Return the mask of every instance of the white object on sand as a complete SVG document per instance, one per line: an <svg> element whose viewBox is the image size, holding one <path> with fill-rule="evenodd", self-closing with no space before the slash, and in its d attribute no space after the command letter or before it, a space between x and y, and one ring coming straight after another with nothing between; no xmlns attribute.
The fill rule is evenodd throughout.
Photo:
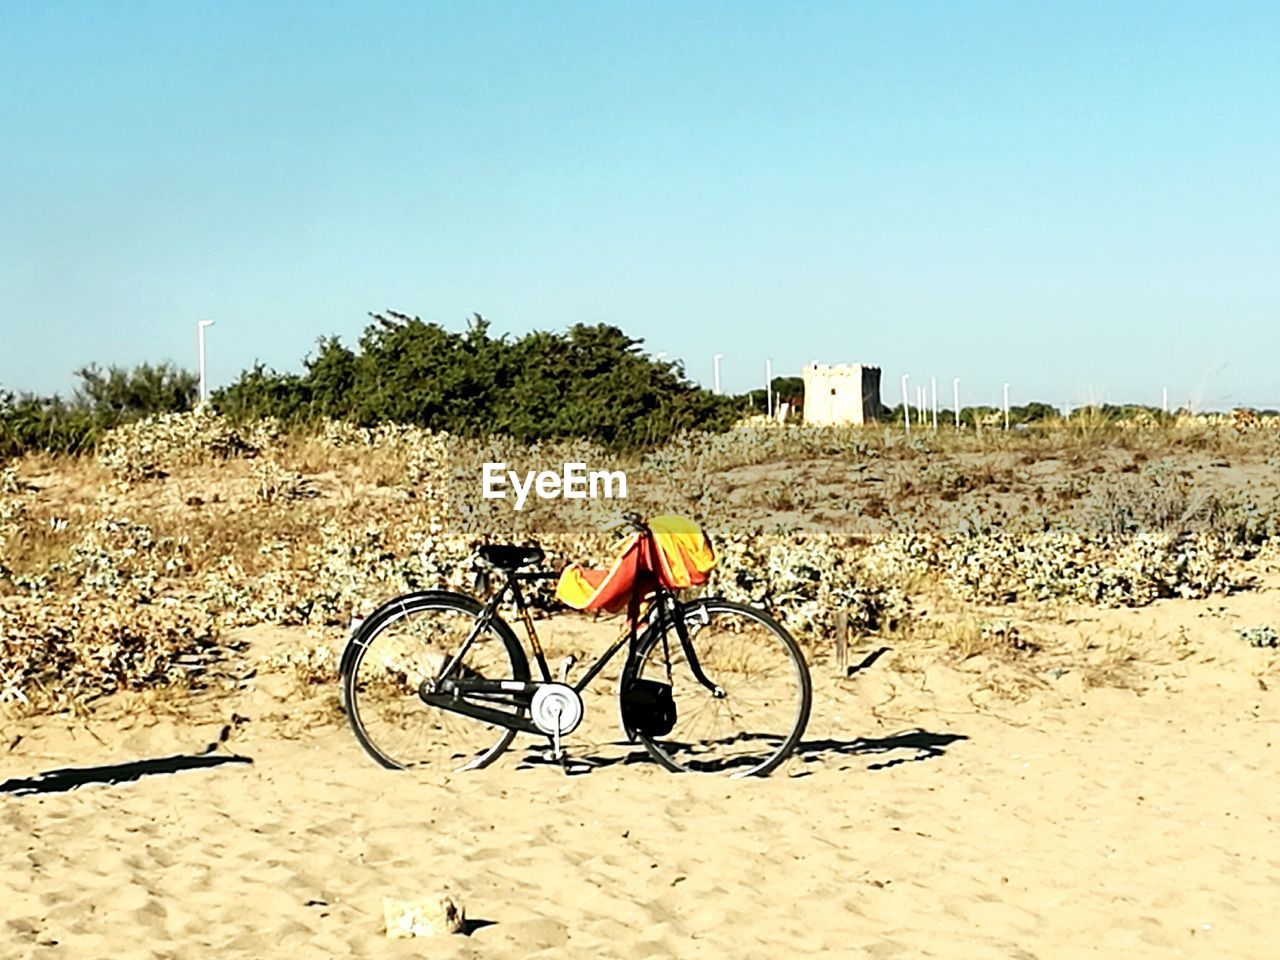
<svg viewBox="0 0 1280 960"><path fill-rule="evenodd" d="M400 939L458 933L464 929L465 913L463 906L445 893L437 896L414 900L403 900L383 896L383 904L387 938Z"/></svg>

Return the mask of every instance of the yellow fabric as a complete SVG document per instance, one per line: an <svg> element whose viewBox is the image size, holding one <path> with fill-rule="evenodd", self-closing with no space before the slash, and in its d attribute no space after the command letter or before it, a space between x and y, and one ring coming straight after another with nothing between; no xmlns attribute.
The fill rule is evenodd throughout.
<svg viewBox="0 0 1280 960"><path fill-rule="evenodd" d="M556 597L568 606L581 610L603 610L617 612L625 608L639 579L638 588L647 594L657 587L655 581L674 591L705 583L716 561L712 545L698 524L684 517L665 515L650 519L649 524L656 550L651 552L638 534L631 534L623 543L618 556L608 570L590 570L573 563L562 572L556 587Z"/></svg>
<svg viewBox="0 0 1280 960"><path fill-rule="evenodd" d="M555 595L558 600L568 606L579 610L586 609L596 589L586 578L584 569L575 562L562 570L556 585Z"/></svg>
<svg viewBox="0 0 1280 960"><path fill-rule="evenodd" d="M700 526L691 519L674 515L665 515L650 519L649 524L659 548L659 557L663 568L661 572L665 585L672 589L682 589L705 583L716 562L714 549Z"/></svg>

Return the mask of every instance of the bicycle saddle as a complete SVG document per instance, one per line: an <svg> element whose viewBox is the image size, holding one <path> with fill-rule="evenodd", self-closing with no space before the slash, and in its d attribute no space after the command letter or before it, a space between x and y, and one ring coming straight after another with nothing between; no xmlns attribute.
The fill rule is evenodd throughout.
<svg viewBox="0 0 1280 960"><path fill-rule="evenodd" d="M538 563L545 557L544 551L539 546L530 546L487 544L477 548L477 556L484 562L495 568L508 571Z"/></svg>

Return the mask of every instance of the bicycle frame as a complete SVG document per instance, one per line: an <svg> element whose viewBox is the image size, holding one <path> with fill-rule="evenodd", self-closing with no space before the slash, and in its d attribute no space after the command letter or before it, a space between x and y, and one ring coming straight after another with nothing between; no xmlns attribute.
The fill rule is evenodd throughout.
<svg viewBox="0 0 1280 960"><path fill-rule="evenodd" d="M556 573L505 570L505 583L484 604L458 651L442 665L430 690L425 685L419 696L428 704L526 732L541 732L524 717L461 700L462 695L497 698L511 705L528 706L527 696L536 689L539 681L528 681L450 678L474 642L498 617L498 611L509 593L523 623L542 683L554 682L520 584L558 577ZM644 601L648 604L629 621L629 627L605 650L572 687L579 696L625 645L629 644L628 659L638 656L639 640L652 630L661 629L669 672L670 662L665 627L669 621L675 628L689 667L695 678L718 698L723 696L723 690L705 675L694 650L680 604L669 590L659 587Z"/></svg>
<svg viewBox="0 0 1280 960"><path fill-rule="evenodd" d="M520 585L521 582L531 582L556 578L558 574L550 572L528 572L506 571L505 582L484 605L466 639L453 657L441 667L437 679L447 678L462 660L471 646L497 616L497 612L506 597L510 594L523 624L542 682L553 683L553 678ZM662 622L668 606L674 606L674 599L669 592L659 589L650 601L648 606L627 631L611 644L573 687L579 695L614 657L628 641L632 641L632 653L634 653L638 623L648 623L656 609Z"/></svg>

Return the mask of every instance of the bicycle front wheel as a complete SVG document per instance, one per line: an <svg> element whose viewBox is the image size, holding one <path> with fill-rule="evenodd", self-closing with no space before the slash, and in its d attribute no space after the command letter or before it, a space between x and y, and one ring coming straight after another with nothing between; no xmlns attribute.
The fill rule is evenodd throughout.
<svg viewBox="0 0 1280 960"><path fill-rule="evenodd" d="M352 639L342 679L344 700L351 728L363 748L382 766L397 770L432 766L452 770L475 769L488 765L509 745L516 732L497 723L483 721L425 703L421 695L424 683L437 678L465 642L476 623L482 605L468 596L443 592L406 595L385 605ZM528 660L509 626L495 618L480 632L449 676L499 680L529 680Z"/></svg>
<svg viewBox="0 0 1280 960"><path fill-rule="evenodd" d="M796 642L783 627L763 611L729 601L709 598L680 606L694 656L688 657L673 623L666 622L662 630L650 629L643 639L622 683L638 678L670 684L675 705L675 725L663 736L637 735L650 754L669 770L724 774L732 776L765 775L782 763L797 745L810 715L812 692L809 671Z"/></svg>

